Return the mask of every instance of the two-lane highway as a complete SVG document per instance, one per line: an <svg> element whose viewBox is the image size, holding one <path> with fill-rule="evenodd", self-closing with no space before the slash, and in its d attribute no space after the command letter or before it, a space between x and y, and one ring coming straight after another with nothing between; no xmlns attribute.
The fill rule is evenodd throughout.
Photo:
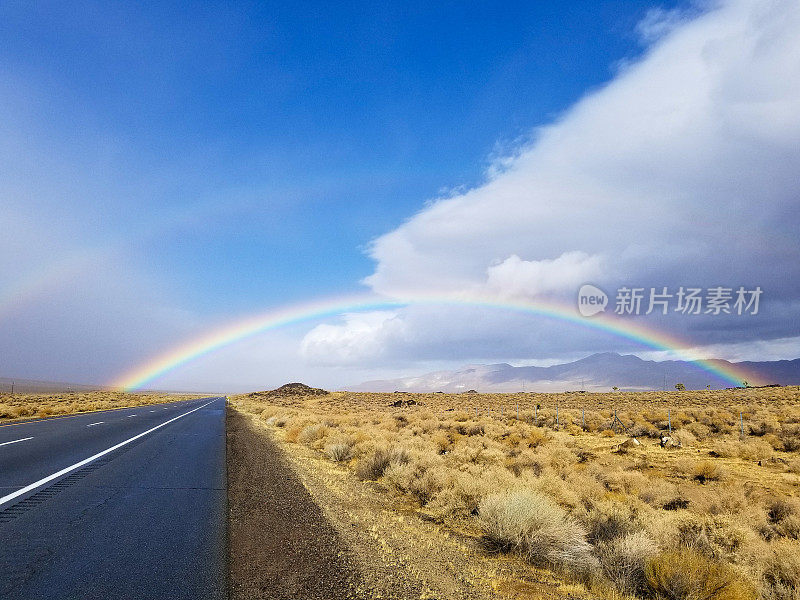
<svg viewBox="0 0 800 600"><path fill-rule="evenodd" d="M32 599L67 598L224 598L226 594L225 541L226 530L225 429L225 398L207 398L0 426L0 598Z"/></svg>

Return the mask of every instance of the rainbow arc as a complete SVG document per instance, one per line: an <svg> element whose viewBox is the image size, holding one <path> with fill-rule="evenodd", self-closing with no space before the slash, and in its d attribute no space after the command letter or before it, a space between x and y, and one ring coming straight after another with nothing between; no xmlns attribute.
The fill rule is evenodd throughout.
<svg viewBox="0 0 800 600"><path fill-rule="evenodd" d="M587 318L579 315L574 307L547 302L499 301L495 299L436 296L421 296L388 300L365 296L327 298L312 302L276 308L238 320L178 345L150 359L118 378L112 386L128 390L137 390L149 385L162 376L194 360L254 335L285 326L338 316L346 313L396 309L412 305L449 305L507 310L555 320L608 333L613 336L633 341L645 348L666 351L681 359L693 362L700 368L732 385L741 385L743 381L758 382L757 374L736 366L731 367L700 358L691 351L691 343L629 319L625 319L604 313Z"/></svg>

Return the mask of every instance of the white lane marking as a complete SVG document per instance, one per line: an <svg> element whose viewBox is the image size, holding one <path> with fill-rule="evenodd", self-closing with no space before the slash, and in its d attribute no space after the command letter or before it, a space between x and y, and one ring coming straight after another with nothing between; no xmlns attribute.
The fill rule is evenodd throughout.
<svg viewBox="0 0 800 600"><path fill-rule="evenodd" d="M151 413L155 413L157 411L153 410L148 411Z"/></svg>
<svg viewBox="0 0 800 600"><path fill-rule="evenodd" d="M27 438L23 438L11 441L0 443L0 446L2 446L16 443L33 439L33 437L25 437Z"/></svg>
<svg viewBox="0 0 800 600"><path fill-rule="evenodd" d="M89 427L97 425L104 423L104 422L100 421L102 422L91 423L93 424L88 424L87 427Z"/></svg>
<svg viewBox="0 0 800 600"><path fill-rule="evenodd" d="M134 417L137 415L135 414L130 414L132 415L128 415L128 418Z"/></svg>
<svg viewBox="0 0 800 600"><path fill-rule="evenodd" d="M55 479L79 468L105 455L140 438L172 422L196 411L214 402L216 399L175 417L141 433L83 460L43 478L16 491L0 498L0 506Z"/></svg>

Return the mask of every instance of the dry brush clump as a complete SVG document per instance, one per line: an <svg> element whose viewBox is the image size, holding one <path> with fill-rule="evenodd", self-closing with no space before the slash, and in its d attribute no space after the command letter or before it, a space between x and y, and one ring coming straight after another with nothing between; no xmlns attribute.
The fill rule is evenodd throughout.
<svg viewBox="0 0 800 600"><path fill-rule="evenodd" d="M690 549L683 549L660 554L648 560L645 569L645 578L649 589L655 598L666 600L756 600L756 590L730 566L720 561L708 558Z"/></svg>
<svg viewBox="0 0 800 600"><path fill-rule="evenodd" d="M335 393L305 397L283 396L253 405L235 400L236 405L256 415L288 442L298 442L318 451L320 457L345 466L361 479L378 481L420 508L421 514L488 540L490 550L515 552L533 565L571 575L602 597L634 596L648 599L701 600L738 600L760 596L766 600L800 600L796 593L800 570L796 555L800 534L800 459L793 443L800 420L799 388L662 393L561 395L405 394L399 406L396 395ZM641 444L624 444L633 432ZM672 424L670 444L661 442ZM615 412L623 426L611 427Z"/></svg>
<svg viewBox="0 0 800 600"><path fill-rule="evenodd" d="M480 522L492 547L503 550L519 552L531 563L567 571L579 577L589 577L597 568L599 564L586 537L586 533L577 521L571 518L562 508L546 497L528 489L520 489L490 495L483 500L479 507Z"/></svg>

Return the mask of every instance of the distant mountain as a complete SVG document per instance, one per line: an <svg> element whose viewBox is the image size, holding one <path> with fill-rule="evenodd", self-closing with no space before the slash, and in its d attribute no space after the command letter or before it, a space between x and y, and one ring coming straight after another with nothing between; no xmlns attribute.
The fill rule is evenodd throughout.
<svg viewBox="0 0 800 600"><path fill-rule="evenodd" d="M704 389L710 384L713 389L730 386L727 382L688 361L647 361L632 355L623 355L608 352L595 354L573 362L544 367L527 366L518 368L505 363L485 365L468 365L458 370L433 372L419 376L388 380L368 381L347 389L355 391L389 392L398 391L458 393L472 389L482 392L546 391L555 392L581 389L595 391L608 391L614 386L627 390L660 390L665 386L673 390L676 383L683 383L687 389ZM800 385L800 359L778 361L733 363L723 360L710 361L721 369L737 367L759 374L764 384Z"/></svg>
<svg viewBox="0 0 800 600"><path fill-rule="evenodd" d="M34 380L19 378L14 378L0 377L0 393L38 393L43 394L50 393L75 392L84 392L107 389L103 386L61 382Z"/></svg>

